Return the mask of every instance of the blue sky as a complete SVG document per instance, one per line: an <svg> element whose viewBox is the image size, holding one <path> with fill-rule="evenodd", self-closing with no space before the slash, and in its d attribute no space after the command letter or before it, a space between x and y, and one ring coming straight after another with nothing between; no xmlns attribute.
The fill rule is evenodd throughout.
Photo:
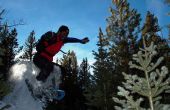
<svg viewBox="0 0 170 110"><path fill-rule="evenodd" d="M86 57L88 58L90 65L94 61L92 51L96 49L97 38L98 34L98 28L101 26L104 32L107 24L106 18L110 16L109 8L112 4L111 0L0 0L0 9L6 9L6 12L4 16L9 23L18 22L21 18L25 23L25 25L19 26L16 27L18 32L18 39L20 44L24 44L26 38L28 37L29 33L33 30L35 31L35 35L37 39L44 33L49 30L56 31L60 25L66 25L70 28L70 32L69 36L72 37L82 38L87 36L90 40L89 44L84 45L80 44L66 44L62 49L63 51L74 50L76 53L79 62ZM164 27L167 23L170 23L170 18L166 14L170 9L170 8L163 4L162 0L129 0L131 7L136 8L140 14L141 12L142 20L146 14L147 10L151 11L158 17L160 26ZM163 28L163 32L164 36L167 36L167 29ZM59 53L56 57L61 57L63 53Z"/></svg>

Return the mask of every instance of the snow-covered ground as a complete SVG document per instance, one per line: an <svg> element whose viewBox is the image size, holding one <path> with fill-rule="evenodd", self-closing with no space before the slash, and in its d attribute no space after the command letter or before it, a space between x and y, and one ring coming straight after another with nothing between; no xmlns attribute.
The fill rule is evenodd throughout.
<svg viewBox="0 0 170 110"><path fill-rule="evenodd" d="M9 82L10 80L11 86L13 91L2 100L3 106L6 104L7 105L11 105L11 107L4 110L42 110L42 108L44 105L44 103L36 98L35 99L34 95L38 94L40 95L42 91L46 91L48 87L54 86L53 85L55 79L55 85L58 86L60 82L60 79L61 75L59 67L54 66L54 70L50 75L45 83L43 83L39 81L37 81L35 77L39 73L39 69L31 62L27 61L23 61L14 65L10 70L10 77ZM28 87L28 84L25 82L28 81L32 86L33 90L32 93Z"/></svg>

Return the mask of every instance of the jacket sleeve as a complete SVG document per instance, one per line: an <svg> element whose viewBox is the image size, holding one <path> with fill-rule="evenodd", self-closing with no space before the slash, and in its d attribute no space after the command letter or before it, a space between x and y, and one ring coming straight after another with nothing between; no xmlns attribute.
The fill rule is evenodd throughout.
<svg viewBox="0 0 170 110"><path fill-rule="evenodd" d="M64 38L63 41L65 43L82 43L82 40L76 38L70 37L66 37L68 38Z"/></svg>

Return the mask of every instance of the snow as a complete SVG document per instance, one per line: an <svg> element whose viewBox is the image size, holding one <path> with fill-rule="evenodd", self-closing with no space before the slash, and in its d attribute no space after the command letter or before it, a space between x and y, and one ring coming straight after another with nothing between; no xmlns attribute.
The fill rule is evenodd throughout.
<svg viewBox="0 0 170 110"><path fill-rule="evenodd" d="M58 86L61 81L60 80L61 75L59 67L55 66L54 65L54 70L47 79L48 80L44 83L41 82L36 80L35 76L39 73L39 69L31 62L27 61L23 61L14 65L10 70L10 76L9 80L13 91L3 99L3 103L5 103L9 105L11 105L11 107L4 110L44 110L41 108L45 105L41 101L35 98L28 88L27 83L26 85L26 80L30 81L29 82L33 87L33 91L34 95L36 94L40 94L40 91L44 91L53 85L52 81L55 77L55 85Z"/></svg>
<svg viewBox="0 0 170 110"><path fill-rule="evenodd" d="M0 109L1 109L6 106L6 103L5 103L1 101L0 102Z"/></svg>

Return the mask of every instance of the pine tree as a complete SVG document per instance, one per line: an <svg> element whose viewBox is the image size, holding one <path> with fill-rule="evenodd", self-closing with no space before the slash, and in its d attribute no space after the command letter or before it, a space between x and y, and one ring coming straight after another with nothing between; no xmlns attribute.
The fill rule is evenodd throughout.
<svg viewBox="0 0 170 110"><path fill-rule="evenodd" d="M8 92L9 94L9 86L5 80L4 79L4 74L0 73L0 89L1 87L0 92L0 101ZM2 63L3 59L4 58L2 58L5 54L4 55L5 51L4 49L0 47L0 66L3 66L3 61ZM0 28L0 32L1 34L1 29L3 28Z"/></svg>
<svg viewBox="0 0 170 110"><path fill-rule="evenodd" d="M96 60L94 64L93 65L93 69L94 69L93 73L94 79L94 85L87 89L90 89L86 91L86 94L85 94L88 100L88 101L87 105L91 108L88 109L94 109L94 108L98 110L109 110L113 109L113 102L111 98L112 94L112 90L113 84L111 81L112 81L111 71L109 71L111 66L108 64L110 64L108 58L109 55L107 47L108 45L108 41L105 35L104 36L100 27L99 30L99 34L98 39L99 39L97 44L98 48L98 50L97 52L93 51L93 55L94 55Z"/></svg>
<svg viewBox="0 0 170 110"><path fill-rule="evenodd" d="M158 23L158 20L156 16L155 15L148 11L146 16L144 24L142 30L142 34L141 32L142 36L141 39L139 41L139 47L142 47L143 43L142 45L142 38L143 36L146 42L146 44L148 47L151 43L152 42L157 45L157 50L159 54L158 57L160 56L164 56L165 58L165 60L168 56L167 55L169 51L169 48L167 39L163 38L163 36L160 36L159 32L160 33L161 33L161 29ZM168 66L168 60L166 60L163 63L164 65ZM155 59L157 59L156 57Z"/></svg>
<svg viewBox="0 0 170 110"><path fill-rule="evenodd" d="M161 38L158 34L158 32L162 31L161 30L159 26L157 17L154 16L154 14L152 14L148 11L146 16L144 25L142 29L142 36L144 36L145 40L146 40L146 44L147 46L150 45L151 42L153 41L155 44L160 43L161 39ZM142 40L142 39L141 37L141 42Z"/></svg>
<svg viewBox="0 0 170 110"><path fill-rule="evenodd" d="M65 98L65 102L67 109L72 110L78 110L82 109L82 110L84 109L84 105L82 104L83 100L82 98L83 94L81 90L80 85L78 79L78 69L77 58L74 52L72 51L73 52L68 52L68 54L64 56L61 63L62 65L66 70L65 69L66 73L64 76L63 85L63 89L65 90L66 94Z"/></svg>
<svg viewBox="0 0 170 110"><path fill-rule="evenodd" d="M169 8L170 6L170 0L164 0L167 5L168 3ZM170 40L170 24L168 25L169 33L169 39L167 40ZM170 17L170 12L168 14Z"/></svg>
<svg viewBox="0 0 170 110"><path fill-rule="evenodd" d="M2 27L3 29L2 25L2 21L1 23L2 17L2 16L5 10L1 10L0 15L0 44L2 40L2 35L1 37L2 33ZM4 54L4 50L1 46L0 49L0 65L4 64L2 62L2 57Z"/></svg>
<svg viewBox="0 0 170 110"><path fill-rule="evenodd" d="M4 54L4 49L0 48L0 55L1 56L5 55ZM0 61L0 65L3 65L2 60L2 58L0 56Z"/></svg>
<svg viewBox="0 0 170 110"><path fill-rule="evenodd" d="M170 0L164 0L166 4L170 5Z"/></svg>
<svg viewBox="0 0 170 110"><path fill-rule="evenodd" d="M113 82L114 86L113 91L114 91L114 96L117 91L117 85L120 85L123 80L123 77L121 73L123 72L123 71L128 73L130 72L128 64L129 60L132 58L132 54L138 50L137 45L138 34L140 33L140 22L141 20L140 15L137 11L137 10L130 8L130 4L126 1L128 0L113 0L113 7L110 8L111 16L107 18L108 25L106 29L107 35L108 40L109 38L109 57L110 65L112 68L112 69L108 71L112 71Z"/></svg>
<svg viewBox="0 0 170 110"><path fill-rule="evenodd" d="M20 57L23 59L29 59L31 62L33 58L33 49L34 49L36 44L35 33L33 30L28 37L25 43L25 45L24 54Z"/></svg>
<svg viewBox="0 0 170 110"><path fill-rule="evenodd" d="M135 9L131 9L129 5L129 3L127 3L127 0L116 0L118 1L113 1L113 3L115 6L115 8L110 8L111 13L112 15L107 19L108 23L107 29L106 29L108 37L110 40L110 58L112 62L112 65L115 66L115 72L119 74L120 73L123 71L129 72L128 71L128 62L133 52L136 51L136 44L137 36L140 30L139 28L139 24L141 20L140 16Z"/></svg>
<svg viewBox="0 0 170 110"><path fill-rule="evenodd" d="M123 83L123 87L120 86L118 87L119 91L117 94L122 98L120 99L114 97L113 100L118 103L122 106L116 106L115 109L118 110L149 110L166 110L170 109L169 106L164 106L160 101L161 97L160 95L161 93L167 91L165 90L170 90L170 77L167 77L169 73L168 70L169 69L165 66L162 66L161 69L162 70L158 69L158 67L161 63L163 61L163 57L159 57L156 61L157 62L153 61L154 57L158 54L156 50L157 47L152 41L149 47L147 47L145 42L145 38L143 38L143 45L144 47L139 49L138 53L133 55L133 61L131 61L129 62L130 68L135 68L143 72L134 75L131 75L124 73L123 74L126 81L124 82ZM149 105L149 107L144 106L144 108L141 103L145 101L145 102L148 101ZM133 97L136 95L134 94L139 94L140 96L139 98ZM140 75L138 75L143 73L144 75L144 77L140 77Z"/></svg>
<svg viewBox="0 0 170 110"><path fill-rule="evenodd" d="M55 107L56 108L52 107L54 110L58 109L63 110L84 110L84 104L82 107L82 101L83 103L84 99L82 99L82 94L83 96L81 89L79 85L78 76L78 69L77 58L75 52L72 51L71 53L70 51L65 55L63 55L63 57L60 61L61 66L64 67L65 71L62 71L65 73L62 73L62 84L60 85L60 89L64 90L65 92L66 93L64 98L63 101L59 102ZM50 110L52 110L51 108Z"/></svg>
<svg viewBox="0 0 170 110"><path fill-rule="evenodd" d="M91 82L92 76L90 73L90 66L89 66L87 58L85 60L84 58L81 64L80 64L78 76L78 80L79 86L81 90L81 105L83 109L83 110L87 110L87 105L85 104L89 101L86 100L86 94L89 89L92 85L92 80Z"/></svg>
<svg viewBox="0 0 170 110"><path fill-rule="evenodd" d="M84 89L89 85L90 81L91 73L90 75L89 69L90 71L90 66L89 66L87 58L85 60L84 58L81 64L80 64L78 76L78 80L81 88Z"/></svg>
<svg viewBox="0 0 170 110"><path fill-rule="evenodd" d="M9 83L5 80L3 74L0 74L0 89L1 87L0 92L0 99L1 101L4 97L5 96L10 92L10 88L8 87L10 87Z"/></svg>
<svg viewBox="0 0 170 110"><path fill-rule="evenodd" d="M5 74L6 73L7 73L9 69L14 63L14 59L16 54L19 52L17 38L17 32L15 28L11 30L11 32L9 31L7 23L3 28L1 32L1 35L0 36L2 37L0 45L1 48L5 49L4 56L2 56L2 60L3 58L2 62L4 65L0 67L1 72Z"/></svg>
<svg viewBox="0 0 170 110"><path fill-rule="evenodd" d="M4 65L4 58L6 51L4 47L2 45L4 39L4 35L5 33L4 32L5 26L2 21L3 18L2 18L5 11L6 10L1 10L0 13L0 100L6 95L10 92L9 85L6 79L6 75L2 69L1 67L4 67L5 63Z"/></svg>
<svg viewBox="0 0 170 110"><path fill-rule="evenodd" d="M83 104L85 109L83 110L92 109L90 103L92 95L93 97L93 92L95 91L93 91L95 87L94 84L95 86L95 79L93 75L92 76L89 70L90 70L90 65L88 63L87 57L86 59L83 59L82 64L81 62L79 69L80 67L79 71L78 80L79 80L79 84L83 94L83 102L81 102L85 104ZM93 109L94 110L94 107Z"/></svg>
<svg viewBox="0 0 170 110"><path fill-rule="evenodd" d="M165 4L167 4L170 8L170 0L164 0ZM168 40L170 41L170 24L167 25L169 26L167 26L169 30L169 33L168 38L169 36ZM170 12L169 11L168 16L170 16Z"/></svg>
<svg viewBox="0 0 170 110"><path fill-rule="evenodd" d="M17 37L17 33L16 28L11 29L11 25L10 27L7 22L3 22L3 17L2 17L5 11L6 10L2 10L0 13L0 48L2 48L4 52L3 55L1 55L3 65L0 66L0 72L4 74L7 79L7 74L6 74L8 71L10 67L14 62L15 55L20 51L20 48L18 46Z"/></svg>
<svg viewBox="0 0 170 110"><path fill-rule="evenodd" d="M2 32L3 26L2 28L1 20L2 18L1 17L4 11L2 9L2 12L0 12L0 44L2 41ZM3 63L2 60L3 62L2 56L4 56L5 48L4 50L1 46L0 49L0 66L4 64Z"/></svg>
<svg viewBox="0 0 170 110"><path fill-rule="evenodd" d="M169 23L168 28L169 32L168 37L168 41L170 41L170 25Z"/></svg>

